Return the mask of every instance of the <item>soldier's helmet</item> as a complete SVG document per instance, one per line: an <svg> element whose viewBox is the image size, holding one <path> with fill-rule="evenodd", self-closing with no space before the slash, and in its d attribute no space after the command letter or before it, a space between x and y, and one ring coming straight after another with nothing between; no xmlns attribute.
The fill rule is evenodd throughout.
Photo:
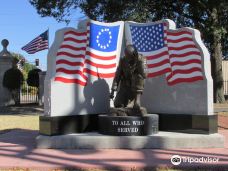
<svg viewBox="0 0 228 171"><path fill-rule="evenodd" d="M132 57L135 61L136 60L138 59L138 53L137 48L133 45L127 45L125 49L125 54L126 58L130 59L130 57L132 61Z"/></svg>

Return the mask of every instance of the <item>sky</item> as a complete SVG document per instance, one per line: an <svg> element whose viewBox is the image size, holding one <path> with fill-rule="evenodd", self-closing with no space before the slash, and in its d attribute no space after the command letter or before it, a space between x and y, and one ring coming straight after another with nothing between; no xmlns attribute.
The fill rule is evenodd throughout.
<svg viewBox="0 0 228 171"><path fill-rule="evenodd" d="M79 9L72 15L70 17L71 22L67 25L63 22L59 24L54 18L50 17L42 17L38 15L36 10L29 2L29 0L1 0L0 11L0 42L4 39L8 39L9 42L8 51L16 53L22 54L28 62L33 64L35 63L35 59L39 59L40 63L40 69L45 71L47 67L47 56L48 50L44 50L33 54L28 54L24 51L20 49L28 43L33 39L45 31L49 28L49 47L51 46L54 40L55 32L59 29L66 27L72 27L76 28L79 21L85 18L84 13L83 15ZM0 52L2 49L2 45L0 44Z"/></svg>

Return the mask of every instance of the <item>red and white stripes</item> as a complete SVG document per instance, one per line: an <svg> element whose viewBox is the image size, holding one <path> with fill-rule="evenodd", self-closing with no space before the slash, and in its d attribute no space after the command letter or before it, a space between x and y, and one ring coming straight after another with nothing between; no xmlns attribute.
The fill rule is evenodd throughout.
<svg viewBox="0 0 228 171"><path fill-rule="evenodd" d="M87 32L79 32L71 30L64 33L64 39L57 53L56 62L56 74L55 81L58 81L66 83L74 83L79 84L83 86L87 85L86 84L87 77L85 76L83 72L85 60L85 56L87 44Z"/></svg>
<svg viewBox="0 0 228 171"><path fill-rule="evenodd" d="M171 72L166 74L167 78L168 85L172 85L183 82L191 82L199 80L203 80L202 68L201 55L200 51L197 47L196 44L193 39L193 33L190 31L184 30L167 31L167 43L170 60L171 69L172 71Z"/></svg>
<svg viewBox="0 0 228 171"><path fill-rule="evenodd" d="M116 66L116 50L112 52L103 52L95 50L89 47L90 35L90 27L88 23L86 32L80 32L71 30L64 33L64 39L57 53L56 62L56 74L55 81L59 81L65 83L75 83L84 86L86 85L89 74L90 75L102 78L111 78L115 76Z"/></svg>

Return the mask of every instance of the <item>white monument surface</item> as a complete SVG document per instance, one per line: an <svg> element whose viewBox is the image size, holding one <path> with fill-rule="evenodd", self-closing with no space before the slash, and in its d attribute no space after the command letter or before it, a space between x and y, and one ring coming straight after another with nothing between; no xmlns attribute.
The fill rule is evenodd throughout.
<svg viewBox="0 0 228 171"><path fill-rule="evenodd" d="M112 23L104 23L91 20L80 22L77 29L73 28L64 28L57 31L54 42L49 50L48 57L48 66L45 81L45 97L44 101L45 107L45 115L50 116L58 116L79 115L107 113L110 105L109 94L114 75L124 48L128 44L134 44L137 48L139 52L145 56L147 64L147 76L145 87L142 98L142 106L147 108L148 113L180 114L203 115L213 115L213 87L210 64L210 56L207 49L201 39L199 31L191 28L184 28L176 29L175 23L170 20L164 20L156 22L145 23L125 22L121 21Z"/></svg>
<svg viewBox="0 0 228 171"><path fill-rule="evenodd" d="M211 75L211 71L210 56L208 51L201 39L200 33L198 30L186 27L184 28L176 29L175 23L171 20L165 20L152 23L145 23L125 22L125 36L127 44L135 44L140 54L141 52L147 59L147 70L148 76L142 98L142 102L149 112L153 113L176 114L207 115L213 115L213 81Z"/></svg>
<svg viewBox="0 0 228 171"><path fill-rule="evenodd" d="M90 20L89 22L83 21L85 22L80 23L78 29L72 28L65 28L57 31L54 42L49 51L48 56L48 63L47 74L45 80L45 114L51 116L62 116L71 115L88 114L107 113L109 108L109 92L120 56L122 45L124 22L104 23Z"/></svg>

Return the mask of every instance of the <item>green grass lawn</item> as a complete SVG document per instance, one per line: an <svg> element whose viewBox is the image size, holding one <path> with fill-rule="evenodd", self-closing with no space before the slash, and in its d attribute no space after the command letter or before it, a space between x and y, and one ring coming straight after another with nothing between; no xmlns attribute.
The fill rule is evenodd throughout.
<svg viewBox="0 0 228 171"><path fill-rule="evenodd" d="M218 115L223 116L227 116L228 118L228 112L218 112Z"/></svg>
<svg viewBox="0 0 228 171"><path fill-rule="evenodd" d="M39 130L39 116L37 115L0 115L0 131L4 130L19 129L37 130Z"/></svg>

